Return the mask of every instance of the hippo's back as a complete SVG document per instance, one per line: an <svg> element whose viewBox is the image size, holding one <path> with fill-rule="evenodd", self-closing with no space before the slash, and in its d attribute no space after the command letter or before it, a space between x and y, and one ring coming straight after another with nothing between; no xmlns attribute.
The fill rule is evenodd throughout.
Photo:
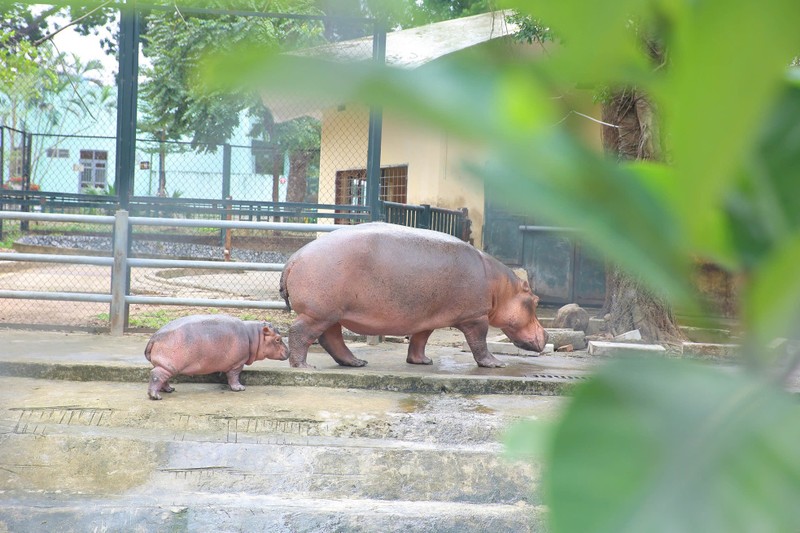
<svg viewBox="0 0 800 533"><path fill-rule="evenodd" d="M473 247L454 237L442 233L382 223L369 223L337 230L306 245L291 256L282 274L281 291L296 311L317 314L328 313L343 317L384 313L389 321L401 316L442 313L444 309L453 309L454 305L472 309L483 306L488 294L485 269L481 254Z"/></svg>

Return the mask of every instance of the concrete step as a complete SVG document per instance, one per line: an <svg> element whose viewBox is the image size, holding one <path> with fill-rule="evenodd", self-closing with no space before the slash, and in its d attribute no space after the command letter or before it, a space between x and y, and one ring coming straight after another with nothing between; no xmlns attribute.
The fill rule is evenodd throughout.
<svg viewBox="0 0 800 533"><path fill-rule="evenodd" d="M59 491L66 494L108 493L110 489L138 492L151 497L164 486L177 495L194 493L268 495L286 498L365 499L510 504L523 500L534 484L533 470L528 464L506 461L497 445L486 450L443 448L438 446L384 447L381 441L366 442L357 440L337 445L305 444L259 444L251 442L221 444L216 442L161 442L106 437L19 435L0 435L0 443L12 472L2 475L4 488L11 494L29 490Z"/></svg>
<svg viewBox="0 0 800 533"><path fill-rule="evenodd" d="M185 383L159 403L146 399L144 383L79 382L0 377L0 531L140 531L540 531L543 512L535 492L539 467L503 457L502 433L516 420L528 417L551 419L562 410L566 398L538 396L433 394L429 395L316 387L252 387L237 393L216 384Z"/></svg>
<svg viewBox="0 0 800 533"><path fill-rule="evenodd" d="M82 533L88 531L161 531L184 532L207 531L243 531L281 533L353 532L403 532L474 533L512 531L521 533L544 531L542 507L523 503L511 505L365 500L340 500L285 498L269 496L254 496L244 493L225 495L173 495L167 487L159 497L75 501L67 498L42 506L36 499L22 499L5 502L1 518L8 531L58 531L62 533Z"/></svg>

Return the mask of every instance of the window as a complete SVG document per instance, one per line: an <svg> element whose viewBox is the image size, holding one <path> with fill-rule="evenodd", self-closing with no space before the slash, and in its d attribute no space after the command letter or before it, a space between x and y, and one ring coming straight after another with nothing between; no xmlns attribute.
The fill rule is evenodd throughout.
<svg viewBox="0 0 800 533"><path fill-rule="evenodd" d="M56 148L47 148L46 153L47 157L52 158L69 158L69 150L65 149Z"/></svg>
<svg viewBox="0 0 800 533"><path fill-rule="evenodd" d="M336 205L367 206L367 184L366 169L353 169L351 170L337 171L336 178ZM408 169L407 165L381 168L379 200L403 203L407 202L407 179ZM336 223L348 224L353 221L345 219L337 219ZM336 212L345 212L340 210Z"/></svg>
<svg viewBox="0 0 800 533"><path fill-rule="evenodd" d="M106 188L107 165L108 151L92 150L80 150L79 191L88 188Z"/></svg>

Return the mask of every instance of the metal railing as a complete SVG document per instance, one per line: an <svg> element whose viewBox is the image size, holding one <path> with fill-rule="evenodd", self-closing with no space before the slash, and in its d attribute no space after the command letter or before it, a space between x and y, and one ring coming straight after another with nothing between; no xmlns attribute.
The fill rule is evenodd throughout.
<svg viewBox="0 0 800 533"><path fill-rule="evenodd" d="M332 224L324 224L168 219L141 217L130 217L127 211L121 209L113 216L51 214L0 211L0 220L7 219L53 222L64 222L113 225L113 244L112 257L15 253L0 253L0 261L15 261L93 265L111 267L111 285L109 293L0 290L0 298L108 303L110 307L110 333L117 336L122 335L127 323L128 304L205 306L268 309L286 309L284 301L265 301L139 296L129 294L130 268L199 268L213 270L246 270L266 272L281 272L285 264L279 263L229 262L134 258L130 257L128 241L132 226L171 226L234 229L273 230L292 232L329 232L343 227Z"/></svg>
<svg viewBox="0 0 800 533"><path fill-rule="evenodd" d="M413 227L433 230L446 233L468 242L470 238L471 228L467 209L453 210L435 207L426 204L420 205L414 205L385 201L381 203L384 210L386 222Z"/></svg>

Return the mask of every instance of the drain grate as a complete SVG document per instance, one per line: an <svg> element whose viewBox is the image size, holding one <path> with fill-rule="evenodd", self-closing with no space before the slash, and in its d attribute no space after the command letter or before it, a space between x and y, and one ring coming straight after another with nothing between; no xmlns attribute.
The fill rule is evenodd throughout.
<svg viewBox="0 0 800 533"><path fill-rule="evenodd" d="M577 380L586 380L587 376L570 375L552 374L532 374L525 377L536 379L554 379Z"/></svg>

